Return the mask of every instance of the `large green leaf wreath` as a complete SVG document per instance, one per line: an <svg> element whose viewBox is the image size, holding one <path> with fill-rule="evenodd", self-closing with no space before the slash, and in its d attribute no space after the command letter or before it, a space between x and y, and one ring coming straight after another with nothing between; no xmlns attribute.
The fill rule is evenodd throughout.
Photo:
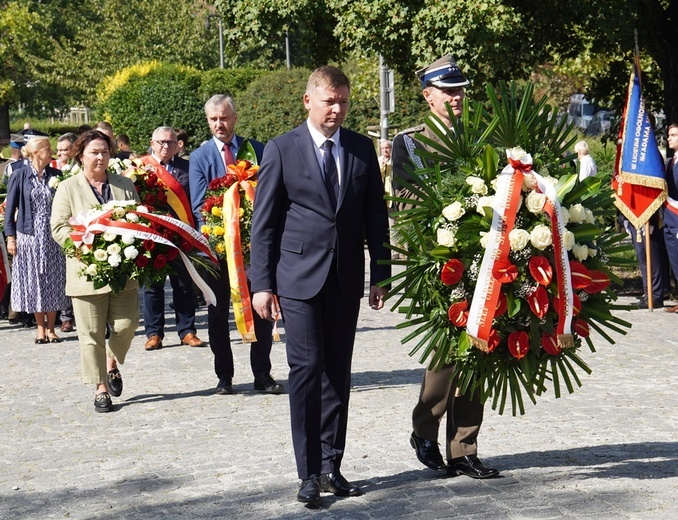
<svg viewBox="0 0 678 520"><path fill-rule="evenodd" d="M580 374L592 372L578 352L584 342L595 353L589 333L592 328L608 342L615 343L609 332L624 334L631 324L613 315L611 311L625 308L615 304L614 284L622 284L611 268L618 266L627 267L632 260L624 253L631 248L613 228L615 210L608 178L601 176L578 181L572 160L565 152L575 142L565 121L559 121L545 98L534 104L531 85L521 95L513 84L501 84L497 92L488 86L489 106L466 104L459 120L447 108L454 127L449 131L431 114L426 123L437 139L415 136L432 151L416 150L425 168L408 168L412 181L397 180L412 193L412 198L391 198L405 208L396 214L395 231L399 245L391 248L405 258L391 262L405 268L388 281L393 287L388 297L407 320L398 327L412 329L402 341L415 343L411 352L431 369L454 363L461 391L479 391L482 399L503 413L510 398L512 413L524 413L525 395L533 402L551 387L558 398L563 384L570 394L581 384ZM493 214L485 195L492 192L496 177L506 163L506 149L519 146L532 155L535 171L555 184L561 206L567 216L568 256L584 273L595 273L604 283L574 292L577 302L574 324L574 347L545 351L542 337L554 334L558 318L555 281L546 285L550 306L546 315L536 316L526 296L536 287L527 264L536 255L555 266L553 247L535 247L531 242L510 253L509 260L519 269L516 280L502 285L502 311L492 322L498 344L491 352L484 352L472 346L464 326L459 326L459 304L471 300L484 250L480 240L490 229ZM515 224L529 234L549 223L546 214L529 212L523 202ZM452 265L460 267L460 279L445 283L442 271ZM524 338L522 352L513 341L509 349L509 339L519 334Z"/></svg>

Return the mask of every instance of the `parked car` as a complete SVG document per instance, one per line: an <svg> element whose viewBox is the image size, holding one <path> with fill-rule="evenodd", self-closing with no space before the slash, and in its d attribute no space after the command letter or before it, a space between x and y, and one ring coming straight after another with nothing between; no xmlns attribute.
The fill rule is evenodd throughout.
<svg viewBox="0 0 678 520"><path fill-rule="evenodd" d="M590 123L589 123L584 132L586 136L599 136L608 132L611 126L612 119L616 116L614 113L608 110L598 110L593 116Z"/></svg>
<svg viewBox="0 0 678 520"><path fill-rule="evenodd" d="M596 110L596 106L585 99L584 94L575 94L571 96L568 108L568 123L574 123L575 128L584 132L591 121Z"/></svg>

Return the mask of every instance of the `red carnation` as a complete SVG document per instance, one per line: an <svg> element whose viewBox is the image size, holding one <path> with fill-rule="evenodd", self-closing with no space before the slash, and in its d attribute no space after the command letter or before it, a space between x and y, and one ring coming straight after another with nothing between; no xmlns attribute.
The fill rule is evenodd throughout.
<svg viewBox="0 0 678 520"><path fill-rule="evenodd" d="M444 265L441 271L440 276L442 281L445 285L450 286L457 284L460 280L464 271L464 267L461 261L457 259L451 259Z"/></svg>
<svg viewBox="0 0 678 520"><path fill-rule="evenodd" d="M149 239L147 239L143 241L143 248L147 251L151 251L155 249L156 245L154 241Z"/></svg>
<svg viewBox="0 0 678 520"><path fill-rule="evenodd" d="M507 259L496 260L494 267L493 265L492 273L495 279L502 283L510 283L514 281L518 276L518 268Z"/></svg>
<svg viewBox="0 0 678 520"><path fill-rule="evenodd" d="M519 360L523 358L527 353L529 349L529 338L528 334L524 331L514 331L509 335L508 340L508 347L509 351L515 358Z"/></svg>
<svg viewBox="0 0 678 520"><path fill-rule="evenodd" d="M167 260L167 256L163 254L160 254L153 258L152 264L154 269L160 270L164 268L167 264L168 258Z"/></svg>
<svg viewBox="0 0 678 520"><path fill-rule="evenodd" d="M452 324L458 327L462 327L466 326L468 319L468 304L466 300L462 300L464 301L454 303L449 307L448 314L449 319Z"/></svg>

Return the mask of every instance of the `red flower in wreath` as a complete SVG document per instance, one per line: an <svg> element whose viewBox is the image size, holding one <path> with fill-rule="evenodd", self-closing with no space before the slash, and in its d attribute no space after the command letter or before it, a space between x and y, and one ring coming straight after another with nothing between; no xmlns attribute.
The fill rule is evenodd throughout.
<svg viewBox="0 0 678 520"><path fill-rule="evenodd" d="M452 324L458 327L462 327L466 326L468 319L468 303L465 299L463 301L454 303L449 307L448 314L449 319Z"/></svg>
<svg viewBox="0 0 678 520"><path fill-rule="evenodd" d="M142 255L138 255L135 260L135 265L140 268L144 268L148 265L149 261L149 260L146 256Z"/></svg>
<svg viewBox="0 0 678 520"><path fill-rule="evenodd" d="M586 288L590 284L592 279L590 271L581 263L577 261L570 261L570 268L572 280L572 284L573 288L578 290Z"/></svg>
<svg viewBox="0 0 678 520"><path fill-rule="evenodd" d="M501 339L496 329L491 329L489 334L488 343L488 352L490 352L494 351L499 344Z"/></svg>
<svg viewBox="0 0 678 520"><path fill-rule="evenodd" d="M464 267L461 261L457 259L451 259L444 265L442 269L440 274L441 280L445 285L450 286L457 284L461 280L462 274L463 276Z"/></svg>
<svg viewBox="0 0 678 520"><path fill-rule="evenodd" d="M535 256L530 259L528 266L530 273L534 280L538 282L540 285L547 286L552 282L553 270L547 258L540 256Z"/></svg>
<svg viewBox="0 0 678 520"><path fill-rule="evenodd" d="M507 310L508 306L508 301L506 295L502 292L500 292L497 304L495 311L495 318L500 316L504 314Z"/></svg>
<svg viewBox="0 0 678 520"><path fill-rule="evenodd" d="M538 285L536 289L530 294L526 298L532 312L541 319L546 315L549 307L549 302L547 290L542 285Z"/></svg>
<svg viewBox="0 0 678 520"><path fill-rule="evenodd" d="M147 239L143 241L143 247L146 251L150 251L154 250L156 245L154 241L149 239Z"/></svg>
<svg viewBox="0 0 678 520"><path fill-rule="evenodd" d="M496 261L493 267L492 273L495 279L502 283L509 283L513 282L517 278L519 273L518 268L507 259L502 259Z"/></svg>
<svg viewBox="0 0 678 520"><path fill-rule="evenodd" d="M590 331L589 326L587 322L581 319L575 319L573 325L574 332L581 337L590 337Z"/></svg>
<svg viewBox="0 0 678 520"><path fill-rule="evenodd" d="M552 355L556 356L560 354L561 349L558 343L557 337L555 334L551 334L543 333L541 339L541 345L545 352Z"/></svg>
<svg viewBox="0 0 678 520"><path fill-rule="evenodd" d="M605 289L609 286L611 282L607 275L603 271L597 270L590 271L591 281L589 285L584 288L587 293L592 294L603 291Z"/></svg>
<svg viewBox="0 0 678 520"><path fill-rule="evenodd" d="M529 338L528 334L524 331L514 331L509 335L508 340L508 347L509 351L516 359L520 360L526 355L529 350Z"/></svg>
<svg viewBox="0 0 678 520"><path fill-rule="evenodd" d="M162 254L160 254L153 258L153 263L152 261L153 268L159 270L165 267L167 263L167 256Z"/></svg>
<svg viewBox="0 0 678 520"><path fill-rule="evenodd" d="M166 254L168 261L173 261L179 254L179 250L173 247L168 250Z"/></svg>

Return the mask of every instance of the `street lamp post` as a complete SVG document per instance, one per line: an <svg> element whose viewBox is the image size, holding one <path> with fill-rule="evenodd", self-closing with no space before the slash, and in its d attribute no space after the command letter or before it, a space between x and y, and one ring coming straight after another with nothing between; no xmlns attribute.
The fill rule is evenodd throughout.
<svg viewBox="0 0 678 520"><path fill-rule="evenodd" d="M223 69L224 67L224 55L223 32L223 24L221 15L214 14L210 14L207 18L206 23L206 29L209 30L210 28L210 19L214 18L218 19L219 45L220 53L220 68Z"/></svg>

